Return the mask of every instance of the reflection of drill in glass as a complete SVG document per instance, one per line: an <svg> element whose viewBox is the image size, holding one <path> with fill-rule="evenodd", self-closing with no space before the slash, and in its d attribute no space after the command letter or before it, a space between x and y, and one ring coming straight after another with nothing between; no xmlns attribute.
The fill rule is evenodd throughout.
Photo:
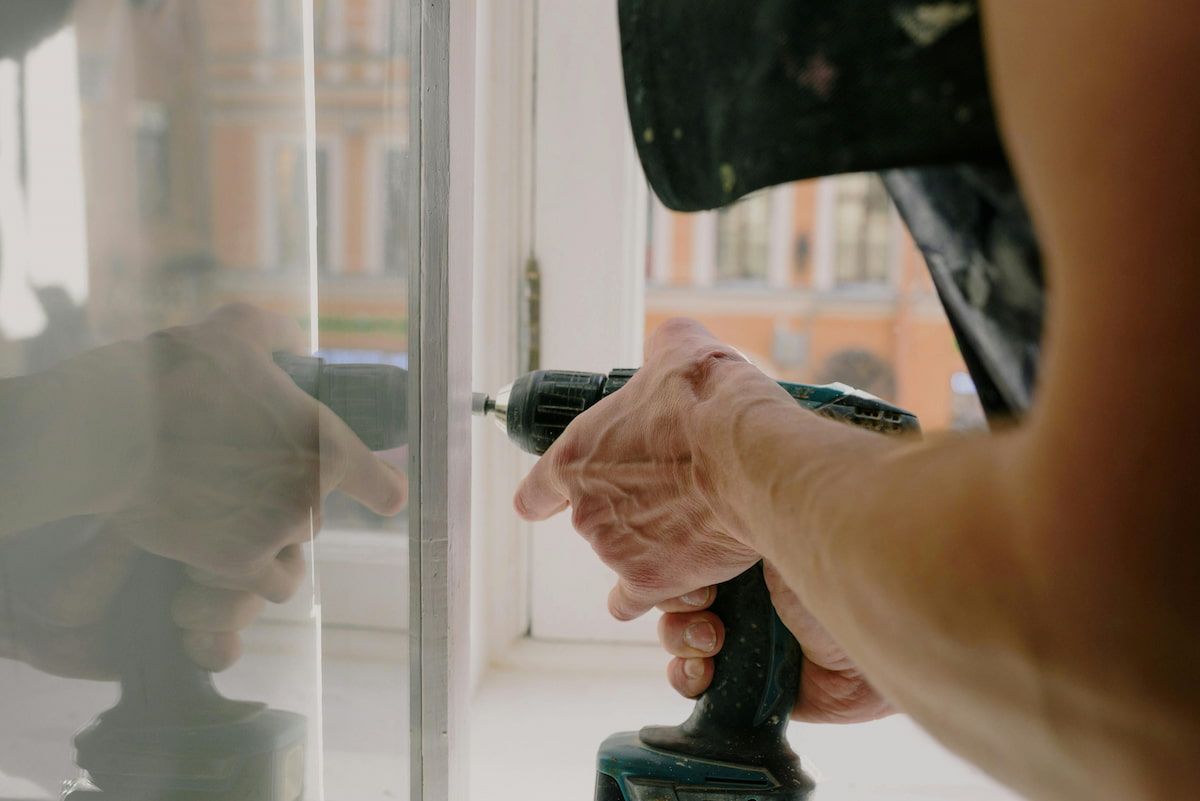
<svg viewBox="0 0 1200 801"><path fill-rule="evenodd" d="M62 797L79 801L92 797L117 801L298 801L304 788L306 719L297 713L266 708L265 704L230 700L216 690L210 673L192 663L182 652L179 631L169 617L170 600L183 575L180 563L144 553L116 604L121 634L112 642L121 666L121 700L75 737L76 760L92 782L75 782Z"/></svg>
<svg viewBox="0 0 1200 801"><path fill-rule="evenodd" d="M117 602L114 618L122 628L112 644L121 672L121 700L75 736L76 762L88 778L69 783L62 798L77 801L88 799L119 801L297 801L304 791L306 719L297 713L267 708L264 704L230 700L217 692L210 673L196 666L183 654L179 631L170 618L170 601L183 575L180 563L144 553ZM397 447L407 442L406 370L388 365L326 365L317 358L277 354L276 361L306 392L327 404L373 451Z"/></svg>

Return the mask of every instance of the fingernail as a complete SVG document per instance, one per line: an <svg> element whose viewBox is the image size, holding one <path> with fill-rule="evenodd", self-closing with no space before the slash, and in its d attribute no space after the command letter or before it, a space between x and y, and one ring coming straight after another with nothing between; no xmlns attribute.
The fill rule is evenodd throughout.
<svg viewBox="0 0 1200 801"><path fill-rule="evenodd" d="M689 646L706 653L710 651L715 647L716 641L715 631L712 624L705 622L691 624L684 632L684 640Z"/></svg>
<svg viewBox="0 0 1200 801"><path fill-rule="evenodd" d="M681 596L679 600L688 605L700 607L705 605L708 601L710 592L710 588L706 587L705 588L691 592Z"/></svg>
<svg viewBox="0 0 1200 801"><path fill-rule="evenodd" d="M683 670L685 674L692 679L701 679L705 671L705 667L703 659L697 658L684 659Z"/></svg>

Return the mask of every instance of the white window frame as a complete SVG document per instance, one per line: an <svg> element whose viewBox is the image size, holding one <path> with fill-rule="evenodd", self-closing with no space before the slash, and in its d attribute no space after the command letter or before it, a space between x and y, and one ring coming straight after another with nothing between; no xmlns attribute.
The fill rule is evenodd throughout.
<svg viewBox="0 0 1200 801"><path fill-rule="evenodd" d="M257 145L258 201L260 225L259 237L260 270L266 274L275 274L273 266L278 263L279 245L277 234L278 213L272 197L274 161L273 155L277 147L286 144L305 148L304 136L293 133L264 133L259 136ZM316 148L325 150L327 162L327 181L330 231L328 241L328 257L330 262L326 276L337 276L345 271L345 209L344 140L341 135L319 134L316 138Z"/></svg>

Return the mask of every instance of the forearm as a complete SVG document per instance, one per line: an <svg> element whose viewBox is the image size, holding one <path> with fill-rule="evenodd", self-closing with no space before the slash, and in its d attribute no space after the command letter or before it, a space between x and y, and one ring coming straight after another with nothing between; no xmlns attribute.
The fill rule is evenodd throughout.
<svg viewBox="0 0 1200 801"><path fill-rule="evenodd" d="M0 537L46 522L74 515L110 511L130 492L145 466L153 424L146 380L148 365L140 343L124 343L82 356L52 371L0 382L0 523Z"/></svg>
<svg viewBox="0 0 1200 801"><path fill-rule="evenodd" d="M736 415L723 426L712 420L704 433L704 467L712 473L733 527L741 527L880 690L952 748L997 776L1036 797L1097 797L1097 789L1143 797L1176 785L1200 744L1196 727L1200 706L1193 678L1200 626L1178 613L1186 595L1195 609L1200 601L1181 569L1172 587L1163 587L1164 575L1116 544L1131 541L1123 519L1114 513L1101 527L1105 498L1082 498L1067 486L1038 486L1048 479L1031 465L1039 434L1037 426L985 438L899 443L822 420L795 407L746 390L747 381L731 380L739 399L727 401Z"/></svg>

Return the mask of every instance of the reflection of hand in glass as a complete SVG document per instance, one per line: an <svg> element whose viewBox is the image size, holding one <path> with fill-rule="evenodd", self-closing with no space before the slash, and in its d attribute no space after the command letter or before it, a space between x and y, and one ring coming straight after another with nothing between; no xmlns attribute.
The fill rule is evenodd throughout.
<svg viewBox="0 0 1200 801"><path fill-rule="evenodd" d="M296 590L305 569L299 546L319 528L321 500L333 489L341 489L378 513L395 514L407 501L405 476L372 454L334 414L300 390L271 360L272 352L303 347L303 332L288 318L240 305L222 308L200 324L162 331L140 342L123 343L91 351L47 373L0 383L0 400L7 409L0 422L0 500L5 511L0 534L78 515L94 516L87 536L18 549L31 566L54 555L88 575L71 583L96 593L56 599L49 618L82 608L87 626L102 617L96 610L122 581L133 546L186 563L190 580L175 596L175 620L195 631L184 639L194 660L208 667L225 667L240 649L234 632L254 616L263 598L282 602ZM81 622L80 616L65 615L66 623Z"/></svg>
<svg viewBox="0 0 1200 801"><path fill-rule="evenodd" d="M100 516L84 516L50 523L0 542L0 656L18 659L46 672L74 678L115 679L121 667L119 621L114 618L113 603L134 569L139 549ZM186 579L175 593L169 615L182 631L181 641L186 654L199 665L210 670L222 670L238 659L242 646L238 631L250 623L261 609L265 600L251 592L212 588Z"/></svg>

